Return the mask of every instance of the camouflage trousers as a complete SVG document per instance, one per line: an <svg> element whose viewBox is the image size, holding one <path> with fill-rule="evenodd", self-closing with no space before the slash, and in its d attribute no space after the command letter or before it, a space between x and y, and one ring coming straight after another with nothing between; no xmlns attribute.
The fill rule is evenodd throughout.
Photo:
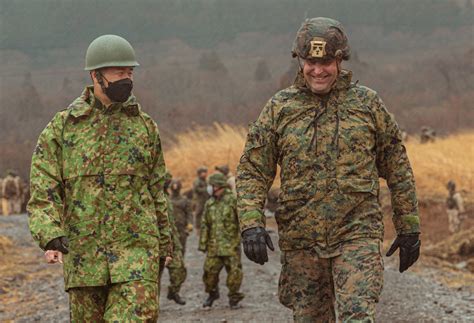
<svg viewBox="0 0 474 323"><path fill-rule="evenodd" d="M461 220L460 222L459 211L456 209L449 209L447 210L449 225L449 229L450 233L454 233L459 232L460 228Z"/></svg>
<svg viewBox="0 0 474 323"><path fill-rule="evenodd" d="M2 198L2 213L3 215L20 214L21 212L21 199L17 198L12 198L6 199L8 198Z"/></svg>
<svg viewBox="0 0 474 323"><path fill-rule="evenodd" d="M194 227L196 230L198 234L197 234L199 237L199 232L201 223L202 215L204 211L204 207L205 201L197 201L196 204L196 206L194 214Z"/></svg>
<svg viewBox="0 0 474 323"><path fill-rule="evenodd" d="M205 286L205 291L210 294L218 292L219 273L225 267L227 274L226 284L228 289L228 296L230 300L238 302L244 298L243 294L239 292L243 276L240 252L236 256L207 256L205 260L204 267L203 281Z"/></svg>
<svg viewBox="0 0 474 323"><path fill-rule="evenodd" d="M374 322L375 316L375 306L379 299L383 284L383 260L381 254L381 241L377 239L364 238L346 242L342 245L340 255L330 258L320 258L314 249L306 249L290 251L282 251L282 269L279 282L279 294L280 302L285 306L293 310L294 322L336 322L336 316L338 322Z"/></svg>
<svg viewBox="0 0 474 323"><path fill-rule="evenodd" d="M82 287L72 288L68 290L70 303L70 322L157 322L159 310L158 301L158 285L154 281L139 280L121 283L111 284L106 286L90 287Z"/></svg>
<svg viewBox="0 0 474 323"><path fill-rule="evenodd" d="M168 293L174 293L178 294L180 290L182 285L186 279L187 275L187 270L186 270L182 254L182 251L178 249L173 253L172 257L172 261L167 266L170 279L170 284L168 288ZM163 261L160 261L160 281L161 283L161 278L165 267Z"/></svg>

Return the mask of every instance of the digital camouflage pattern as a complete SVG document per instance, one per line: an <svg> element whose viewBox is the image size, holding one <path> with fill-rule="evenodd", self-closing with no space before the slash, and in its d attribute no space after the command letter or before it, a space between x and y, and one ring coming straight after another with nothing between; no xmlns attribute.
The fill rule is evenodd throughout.
<svg viewBox="0 0 474 323"><path fill-rule="evenodd" d="M192 223L192 210L191 201L177 192L175 195L173 191L170 197L172 203L173 209L173 213L176 223L177 230L179 234L179 238L183 251L183 255L185 254L187 237L189 236L188 225Z"/></svg>
<svg viewBox="0 0 474 323"><path fill-rule="evenodd" d="M281 256L282 268L279 284L279 296L282 304L293 310L294 322L336 322L336 313L334 307L334 302L336 305L338 322L374 322L375 312L375 305L379 299L383 284L383 262L381 254L381 240L375 239L360 239L344 243L341 248L341 255L330 259L319 257L317 250L311 248L291 251L283 251Z"/></svg>
<svg viewBox="0 0 474 323"><path fill-rule="evenodd" d="M193 196L195 207L195 226L198 231L200 229L202 214L204 209L204 205L209 198L209 195L207 191L207 181L200 178L198 176L193 183Z"/></svg>
<svg viewBox="0 0 474 323"><path fill-rule="evenodd" d="M181 287L185 280L187 275L187 271L185 267L183 256L183 248L179 239L179 233L176 224L175 213L172 202L168 196L166 196L168 207L168 212L170 223L171 232L172 236L173 246L172 260L167 267L169 272L170 280L170 284L168 289L170 293L174 293L178 294Z"/></svg>
<svg viewBox="0 0 474 323"><path fill-rule="evenodd" d="M212 257L217 256L234 256L240 253L240 234L236 206L236 199L229 189L225 189L224 194L218 199L212 196L205 204L202 221L199 244L199 250L206 251L208 256Z"/></svg>
<svg viewBox="0 0 474 323"><path fill-rule="evenodd" d="M243 297L243 294L239 293L243 275L241 261L240 236L239 225L236 207L236 199L230 189L225 189L224 193L219 199L212 197L206 202L203 214L201 228L199 244L199 250L203 251L207 253L204 265L204 271L203 280L206 288L206 292L211 293L217 291L220 270L225 266L227 273L227 286L229 290L229 299L236 302L240 301Z"/></svg>
<svg viewBox="0 0 474 323"><path fill-rule="evenodd" d="M74 101L67 109L58 113L42 132L32 158L31 178L31 196L28 206L30 231L42 249L52 239L62 236L68 236L70 253L64 256L64 273L66 290L74 287L99 286L137 280L158 281L160 249L161 255L172 252L166 202L163 190L165 167L158 128L153 120L143 112L133 95L124 103L115 103L106 108L94 96L92 87L87 87L79 98Z"/></svg>
<svg viewBox="0 0 474 323"><path fill-rule="evenodd" d="M341 242L368 237L378 239L383 238L383 224L380 206L376 200L379 192L379 177L385 178L392 195L393 221L398 234L419 232L420 226L413 173L401 137L400 131L393 117L387 110L377 93L366 87L351 83L351 71L342 70L329 94L325 97L316 96L307 88L301 71L294 85L279 92L269 100L256 122L250 125L246 145L238 167L237 189L238 193L238 206L241 230L265 226L265 218L262 213L266 195L275 177L277 164L281 166L281 189L276 219L278 224L280 248L284 251L317 247L321 258L338 255ZM361 212L355 210L364 200L373 203Z"/></svg>
<svg viewBox="0 0 474 323"><path fill-rule="evenodd" d="M204 267L203 281L205 286L205 291L210 294L218 292L219 275L222 269L225 267L227 274L226 285L228 289L228 297L231 302L237 303L244 298L244 294L239 292L243 277L241 258L240 252L236 255L232 256L207 256L205 260Z"/></svg>
<svg viewBox="0 0 474 323"><path fill-rule="evenodd" d="M313 59L316 57L322 59L333 59L337 57L347 61L350 56L350 49L348 44L348 40L341 23L334 19L323 17L317 17L305 20L298 31L294 41L292 51L293 57L299 57L303 59Z"/></svg>
<svg viewBox="0 0 474 323"><path fill-rule="evenodd" d="M158 295L158 285L154 282L142 280L144 281L133 281L122 283L113 284L108 286L72 288L69 290L70 306L70 322L74 323L78 322L156 322L158 318L158 305L157 301Z"/></svg>

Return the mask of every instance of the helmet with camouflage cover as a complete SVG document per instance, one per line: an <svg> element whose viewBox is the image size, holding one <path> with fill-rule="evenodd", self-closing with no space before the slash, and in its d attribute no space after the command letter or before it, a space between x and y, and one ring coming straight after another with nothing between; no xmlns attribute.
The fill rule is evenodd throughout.
<svg viewBox="0 0 474 323"><path fill-rule="evenodd" d="M330 59L339 58L347 61L350 57L350 49L348 44L348 40L341 23L334 19L322 17L306 19L301 26L296 35L293 46L292 53L293 57L299 57L303 59Z"/></svg>
<svg viewBox="0 0 474 323"><path fill-rule="evenodd" d="M209 181L208 181L210 185L221 188L226 187L228 187L227 178L221 173L214 173L209 177Z"/></svg>
<svg viewBox="0 0 474 323"><path fill-rule="evenodd" d="M85 70L89 71L107 67L135 67L140 65L136 60L135 52L130 43L125 39L116 35L102 35L91 42L86 52L85 65Z"/></svg>
<svg viewBox="0 0 474 323"><path fill-rule="evenodd" d="M215 166L215 170L219 171L220 172L226 176L229 174L230 170L228 165L221 165L219 166Z"/></svg>

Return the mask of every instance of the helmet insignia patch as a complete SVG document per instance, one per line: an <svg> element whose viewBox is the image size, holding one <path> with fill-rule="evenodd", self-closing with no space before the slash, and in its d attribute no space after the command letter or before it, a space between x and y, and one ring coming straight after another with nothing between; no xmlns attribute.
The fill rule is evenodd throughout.
<svg viewBox="0 0 474 323"><path fill-rule="evenodd" d="M311 47L309 53L311 57L316 58L322 58L325 56L326 52L325 48L326 46L326 41L320 40L314 40L310 42Z"/></svg>

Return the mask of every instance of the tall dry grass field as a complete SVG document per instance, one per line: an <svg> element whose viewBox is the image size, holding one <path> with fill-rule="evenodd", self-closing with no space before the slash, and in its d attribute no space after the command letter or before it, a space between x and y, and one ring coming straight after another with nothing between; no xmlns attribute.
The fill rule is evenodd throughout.
<svg viewBox="0 0 474 323"><path fill-rule="evenodd" d="M447 195L446 184L451 178L455 181L459 190L464 190L472 196L474 189L474 133L461 133L438 139L434 143L422 144L416 139L409 140L406 145L409 157L415 174L419 197L443 197ZM165 153L166 164L174 176L182 179L185 188L189 188L196 175L196 168L202 165L207 166L212 174L216 165L228 164L234 174L244 147L247 129L243 127L239 127L216 123L213 127L198 127L192 131L183 133L177 136L175 143Z"/></svg>
<svg viewBox="0 0 474 323"><path fill-rule="evenodd" d="M445 138L439 138L433 143L420 144L416 139L407 142L406 146L411 164L414 170L418 193L421 197L438 197L447 195L446 183L450 180L456 181L457 190L462 190L466 192L468 197L473 197L474 189L474 132L468 132L451 135Z"/></svg>

